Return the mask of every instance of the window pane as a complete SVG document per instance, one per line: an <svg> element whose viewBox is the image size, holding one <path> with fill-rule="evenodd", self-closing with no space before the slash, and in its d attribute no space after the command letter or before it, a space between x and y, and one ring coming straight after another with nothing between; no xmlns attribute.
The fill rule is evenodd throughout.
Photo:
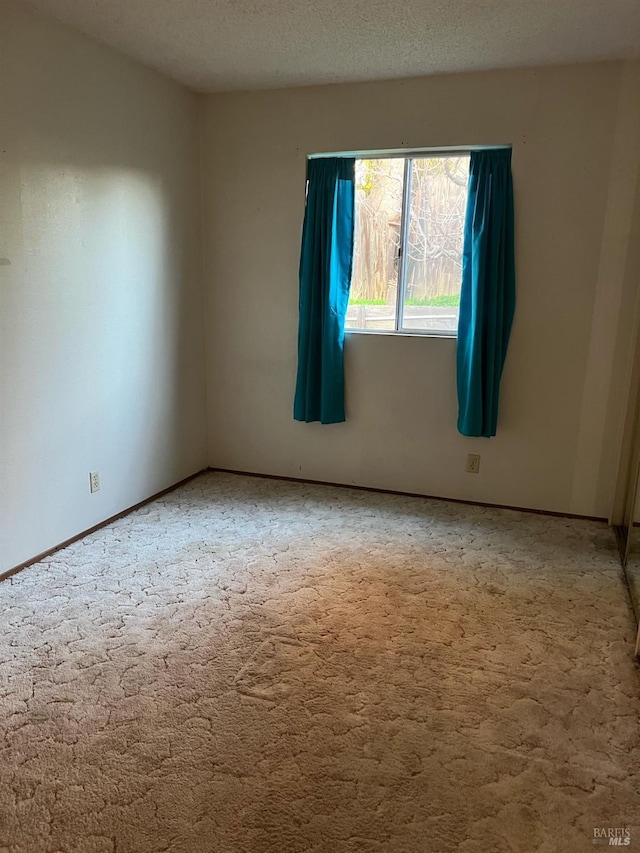
<svg viewBox="0 0 640 853"><path fill-rule="evenodd" d="M400 158L356 160L355 227L353 269L350 296L345 327L349 329L374 330L395 330L396 300L398 280L398 252L400 236L404 166L404 159Z"/></svg>
<svg viewBox="0 0 640 853"><path fill-rule="evenodd" d="M410 210L405 277L406 282L402 325L404 329L455 333L457 329L462 271L463 236L467 194L469 155L414 159L411 180Z"/></svg>

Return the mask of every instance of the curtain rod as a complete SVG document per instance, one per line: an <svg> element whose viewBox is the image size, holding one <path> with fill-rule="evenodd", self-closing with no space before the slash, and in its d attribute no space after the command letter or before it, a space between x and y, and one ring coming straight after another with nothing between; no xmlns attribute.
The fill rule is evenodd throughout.
<svg viewBox="0 0 640 853"><path fill-rule="evenodd" d="M307 154L307 159L316 159L334 157L347 157L359 159L382 159L402 157L418 157L426 155L437 156L448 156L458 154L467 154L473 151L503 149L512 149L512 144L501 144L497 145L475 145L412 149L404 148L400 149L366 150L343 152L328 152Z"/></svg>

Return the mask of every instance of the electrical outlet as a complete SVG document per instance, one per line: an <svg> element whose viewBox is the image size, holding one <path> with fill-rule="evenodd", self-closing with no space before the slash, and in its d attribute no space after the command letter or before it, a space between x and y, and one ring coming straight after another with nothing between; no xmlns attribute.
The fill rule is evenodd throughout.
<svg viewBox="0 0 640 853"><path fill-rule="evenodd" d="M89 473L90 485L90 490L92 494L100 490L100 480L98 471L94 471Z"/></svg>
<svg viewBox="0 0 640 853"><path fill-rule="evenodd" d="M481 458L479 454L468 454L467 459L466 472L469 473L478 474L480 467L480 458Z"/></svg>

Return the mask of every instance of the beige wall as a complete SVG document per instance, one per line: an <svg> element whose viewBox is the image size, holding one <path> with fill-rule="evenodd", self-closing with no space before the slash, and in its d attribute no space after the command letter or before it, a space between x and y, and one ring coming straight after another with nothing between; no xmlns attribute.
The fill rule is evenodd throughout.
<svg viewBox="0 0 640 853"><path fill-rule="evenodd" d="M206 463L198 161L197 100L183 89L75 33L19 6L0 1L0 571L27 559L201 468ZM89 494L88 471L99 469L103 488L94 495Z"/></svg>
<svg viewBox="0 0 640 853"><path fill-rule="evenodd" d="M625 143L624 131L639 100L637 65L609 64L507 71L394 82L207 96L203 98L204 212L207 312L210 465L597 516L609 515L617 450L622 419L620 366L628 358L631 330L619 332L620 318L630 311L624 283L634 189L626 187L614 154L636 171L640 148ZM348 335L346 345L347 423L333 426L305 425L291 420L296 364L298 255L304 200L305 157L311 152L512 143L516 195L518 304L504 378L498 437L489 440L463 438L456 432L455 341L435 338ZM480 475L465 474L466 453L482 454Z"/></svg>

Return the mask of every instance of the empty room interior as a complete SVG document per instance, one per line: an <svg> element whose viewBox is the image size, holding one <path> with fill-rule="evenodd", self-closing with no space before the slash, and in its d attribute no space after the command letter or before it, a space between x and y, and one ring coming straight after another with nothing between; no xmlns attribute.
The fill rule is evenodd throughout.
<svg viewBox="0 0 640 853"><path fill-rule="evenodd" d="M289 3L282 0L0 0L0 853L548 853L640 844L640 393L640 7L637 0L519 0Z"/></svg>

